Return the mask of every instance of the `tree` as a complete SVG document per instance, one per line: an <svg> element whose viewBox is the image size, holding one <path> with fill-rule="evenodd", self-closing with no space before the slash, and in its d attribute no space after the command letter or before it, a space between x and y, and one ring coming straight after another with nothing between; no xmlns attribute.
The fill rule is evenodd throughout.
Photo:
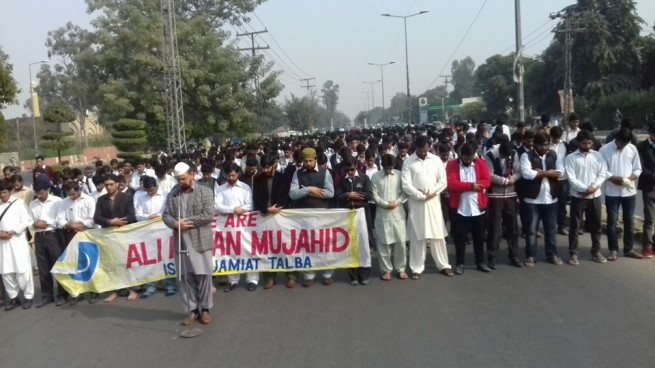
<svg viewBox="0 0 655 368"><path fill-rule="evenodd" d="M75 82L97 87L86 105L97 107L101 120L108 121L124 118L147 121L147 138L152 145L166 146L165 101L161 36L161 15L160 2L147 0L120 1L104 0L86 0L88 12L99 15L91 22L93 30L83 31L72 24L51 33L49 47L55 55L70 55L69 50L84 50L83 56L72 57L75 67L72 74L64 67L63 74L75 76ZM278 71L272 71L272 64L259 57L253 58L239 53L228 41L230 35L224 30L227 23L240 25L262 0L211 1L207 0L175 0L175 8L187 138L199 140L215 133L235 135L244 135L255 130L257 124L266 121L263 117L266 112L275 112L267 105L273 104L282 87L277 80ZM84 83L83 75L77 74L82 70L93 70L93 83ZM90 39L91 47L85 48ZM252 83L256 77L260 83Z"/></svg>
<svg viewBox="0 0 655 368"><path fill-rule="evenodd" d="M452 82L454 89L450 94L451 100L456 103L461 103L463 97L473 97L475 93L475 83L474 79L475 63L471 57L468 56L461 60L454 60L452 63L451 73L452 77Z"/></svg>
<svg viewBox="0 0 655 368"><path fill-rule="evenodd" d="M75 143L72 137L74 133L71 131L67 125L62 128L62 124L67 124L73 122L76 118L75 113L67 103L62 101L54 101L49 104L44 111L43 117L45 122L54 124L54 129L46 132L42 137L43 140L42 147L47 149L56 150L59 163L61 160L61 151L69 149L75 146Z"/></svg>
<svg viewBox="0 0 655 368"><path fill-rule="evenodd" d="M470 120L481 120L486 112L486 108L485 103L480 101L476 101L461 105L460 110L460 114L463 119Z"/></svg>
<svg viewBox="0 0 655 368"><path fill-rule="evenodd" d="M292 94L290 99L286 100L284 108L284 111L289 123L289 127L293 130L303 132L307 132L318 126L320 115L320 107L315 100L307 96L300 98L297 97Z"/></svg>
<svg viewBox="0 0 655 368"><path fill-rule="evenodd" d="M323 84L323 88L321 89L322 95L323 93L322 99L327 111L328 115L328 126L334 115L339 98L339 85L330 80L328 80Z"/></svg>
<svg viewBox="0 0 655 368"><path fill-rule="evenodd" d="M37 91L42 102L48 102L62 99L73 108L79 121L81 134L79 138L84 148L89 143L86 134L86 118L88 110L93 110L97 104L98 100L99 81L98 77L100 73L98 59L98 55L95 50L93 35L90 31L85 30L69 22L64 26L48 33L47 45L49 55L58 62L54 64L52 72L48 65L43 65L40 73L36 75L40 81Z"/></svg>
<svg viewBox="0 0 655 368"><path fill-rule="evenodd" d="M3 51L0 45L0 111L8 105L17 103L16 96L19 91L17 87L16 82L12 75L13 67L8 61L8 55ZM2 113L0 113L0 151L4 151L6 147L6 143L8 128L4 122L4 117Z"/></svg>
<svg viewBox="0 0 655 368"><path fill-rule="evenodd" d="M498 55L494 55L486 60L484 63L479 66L475 73L475 80L476 86L480 89L482 98L486 106L488 112L492 114L505 113L510 106L510 99L514 93L514 83L512 78L513 58L511 55L504 56Z"/></svg>
<svg viewBox="0 0 655 368"><path fill-rule="evenodd" d="M631 0L580 0L563 10L566 14L575 15L571 21L572 28L581 28L585 30L573 33L572 60L571 68L572 72L573 91L575 98L584 97L592 107L604 96L626 89L635 90L640 85L641 66L638 49L639 35L643 21L636 13L635 2ZM541 85L541 94L550 100L557 100L557 91L562 89L564 84L565 32L565 22L561 21L555 29L555 36L550 46L542 53L541 58L545 64L543 72L543 79L547 84ZM559 103L551 107L559 109ZM547 107L542 103L542 108Z"/></svg>
<svg viewBox="0 0 655 368"><path fill-rule="evenodd" d="M128 119L121 119L114 124L112 134L113 138L112 142L116 147L119 150L118 157L130 161L142 158L145 151L147 141L146 136L146 121Z"/></svg>

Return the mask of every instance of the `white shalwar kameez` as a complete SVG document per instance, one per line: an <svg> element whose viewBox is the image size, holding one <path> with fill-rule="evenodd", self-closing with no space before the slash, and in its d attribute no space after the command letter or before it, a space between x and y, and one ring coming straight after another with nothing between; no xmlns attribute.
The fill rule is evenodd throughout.
<svg viewBox="0 0 655 368"><path fill-rule="evenodd" d="M407 231L410 243L410 254L409 265L413 274L421 274L425 269L426 247L430 243L431 254L439 271L450 268L445 240L447 233L442 214L439 194L447 188L447 183L445 166L438 156L428 153L425 160L418 158L416 154L412 154L403 164L402 173L402 187L408 198L408 220ZM428 201L425 200L427 194L436 194L436 196Z"/></svg>
<svg viewBox="0 0 655 368"><path fill-rule="evenodd" d="M26 236L26 229L33 223L30 217L23 201L12 196L7 202L0 202L0 215L13 201L17 201L7 211L0 222L0 231L12 231L16 234L10 240L0 240L0 272L7 295L10 300L16 298L21 290L25 299L31 300L34 295L34 285L31 264L30 248Z"/></svg>

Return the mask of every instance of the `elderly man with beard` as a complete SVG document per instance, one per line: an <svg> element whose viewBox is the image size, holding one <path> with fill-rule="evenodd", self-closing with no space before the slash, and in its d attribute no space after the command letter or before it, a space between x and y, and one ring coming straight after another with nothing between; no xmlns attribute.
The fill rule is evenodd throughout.
<svg viewBox="0 0 655 368"><path fill-rule="evenodd" d="M262 159L263 165L263 171L254 177L253 184L253 210L258 211L265 216L273 216L279 213L283 209L288 207L288 196L289 190L283 173L277 170L278 162L279 157L276 152L270 152ZM264 289L270 289L276 284L277 272L263 272L264 282ZM287 288L293 288L296 286L297 272L287 272Z"/></svg>
<svg viewBox="0 0 655 368"><path fill-rule="evenodd" d="M418 280L425 268L426 246L430 244L431 253L438 269L443 274L449 277L453 275L451 267L448 261L448 254L445 241L446 232L440 204L440 193L447 188L447 181L445 167L440 158L430 153L430 139L426 136L419 136L416 141L416 151L404 162L401 176L403 190L408 197L409 210L407 227L410 243L410 268L412 272L412 279Z"/></svg>
<svg viewBox="0 0 655 368"><path fill-rule="evenodd" d="M176 260L176 271L185 270L181 275L183 279L180 286L181 296L186 312L190 314L180 323L186 327L198 319L204 324L210 324L212 320L209 311L213 305L211 276L213 271L212 264L212 250L214 245L211 228L211 222L214 217L214 197L211 190L196 183L190 166L182 162L175 165L173 173L178 182L168 195L162 216L163 222L173 230L173 234L176 244L181 244L182 250L187 252L185 256L180 255ZM184 267L179 263L184 261Z"/></svg>
<svg viewBox="0 0 655 368"><path fill-rule="evenodd" d="M302 157L303 165L301 169L294 171L290 187L289 196L292 201L292 208L328 208L329 200L334 197L334 187L332 177L328 171L319 167L316 160L317 155L315 149L311 148L305 148L302 152ZM309 287L313 285L315 276L315 272L304 272L304 278L303 287ZM322 272L324 279L323 283L327 286L331 285L335 282L332 277L332 270L324 270Z"/></svg>
<svg viewBox="0 0 655 368"><path fill-rule="evenodd" d="M600 240L601 232L601 213L602 209L601 186L608 177L608 171L606 161L600 153L592 149L594 138L591 132L584 130L578 134L577 140L579 144L577 150L567 156L565 163L566 173L569 179L571 199L571 216L569 236L569 248L570 258L568 263L575 266L579 265L578 254L578 230L581 223L582 215L587 210L587 222L592 241L591 251L593 260L598 263L604 263L608 260L601 254Z"/></svg>

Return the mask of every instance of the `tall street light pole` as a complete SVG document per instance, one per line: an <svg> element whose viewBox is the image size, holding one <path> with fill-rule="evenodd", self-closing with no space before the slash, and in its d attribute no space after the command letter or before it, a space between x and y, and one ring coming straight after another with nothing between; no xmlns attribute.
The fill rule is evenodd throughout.
<svg viewBox="0 0 655 368"><path fill-rule="evenodd" d="M369 65L378 66L380 67L381 84L382 102L382 122L384 126L386 124L385 113L385 103L384 88L383 67L387 65L394 64L395 60L390 62L384 63L381 64L368 62Z"/></svg>
<svg viewBox="0 0 655 368"><path fill-rule="evenodd" d="M407 18L413 17L419 15L424 14L428 12L428 10L424 10L417 13L412 14L404 16L388 14L381 14L381 16L398 18L402 18L404 23L405 47L406 71L407 93L406 109L406 113L407 123L410 124L411 122L411 109L410 96L411 98L410 89L409 69L408 64L408 52L407 29Z"/></svg>
<svg viewBox="0 0 655 368"><path fill-rule="evenodd" d="M46 63L49 61L47 60L42 60L37 62L29 63L28 67L29 71L29 80L30 92L30 96L32 100L32 119L34 139L34 145L35 155L39 154L38 153L38 147L36 131L35 113L34 104L35 104L34 97L35 94L34 89L35 85L32 80L31 66Z"/></svg>

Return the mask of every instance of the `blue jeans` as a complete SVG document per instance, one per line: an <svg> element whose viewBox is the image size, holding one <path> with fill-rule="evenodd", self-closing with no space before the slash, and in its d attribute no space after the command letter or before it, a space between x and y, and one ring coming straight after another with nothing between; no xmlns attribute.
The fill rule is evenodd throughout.
<svg viewBox="0 0 655 368"><path fill-rule="evenodd" d="M176 283L176 279L174 278L167 278L169 279L165 279L164 286L165 292L168 293L176 293L177 288ZM145 285L146 292L148 292L151 294L156 292L156 283L149 283Z"/></svg>
<svg viewBox="0 0 655 368"><path fill-rule="evenodd" d="M546 256L549 259L557 255L556 243L557 221L558 203L546 204L532 204L525 202L525 209L526 224L528 224L526 235L526 258L531 257L535 258L537 254L537 240L536 235L538 227L539 221L543 222Z"/></svg>
<svg viewBox="0 0 655 368"><path fill-rule="evenodd" d="M609 251L618 251L618 238L616 225L618 220L619 207L621 207L623 214L624 229L623 234L623 241L624 245L623 252L625 254L633 250L634 242L634 216L636 200L636 195L628 197L613 197L607 196L605 197L607 216L607 232Z"/></svg>

